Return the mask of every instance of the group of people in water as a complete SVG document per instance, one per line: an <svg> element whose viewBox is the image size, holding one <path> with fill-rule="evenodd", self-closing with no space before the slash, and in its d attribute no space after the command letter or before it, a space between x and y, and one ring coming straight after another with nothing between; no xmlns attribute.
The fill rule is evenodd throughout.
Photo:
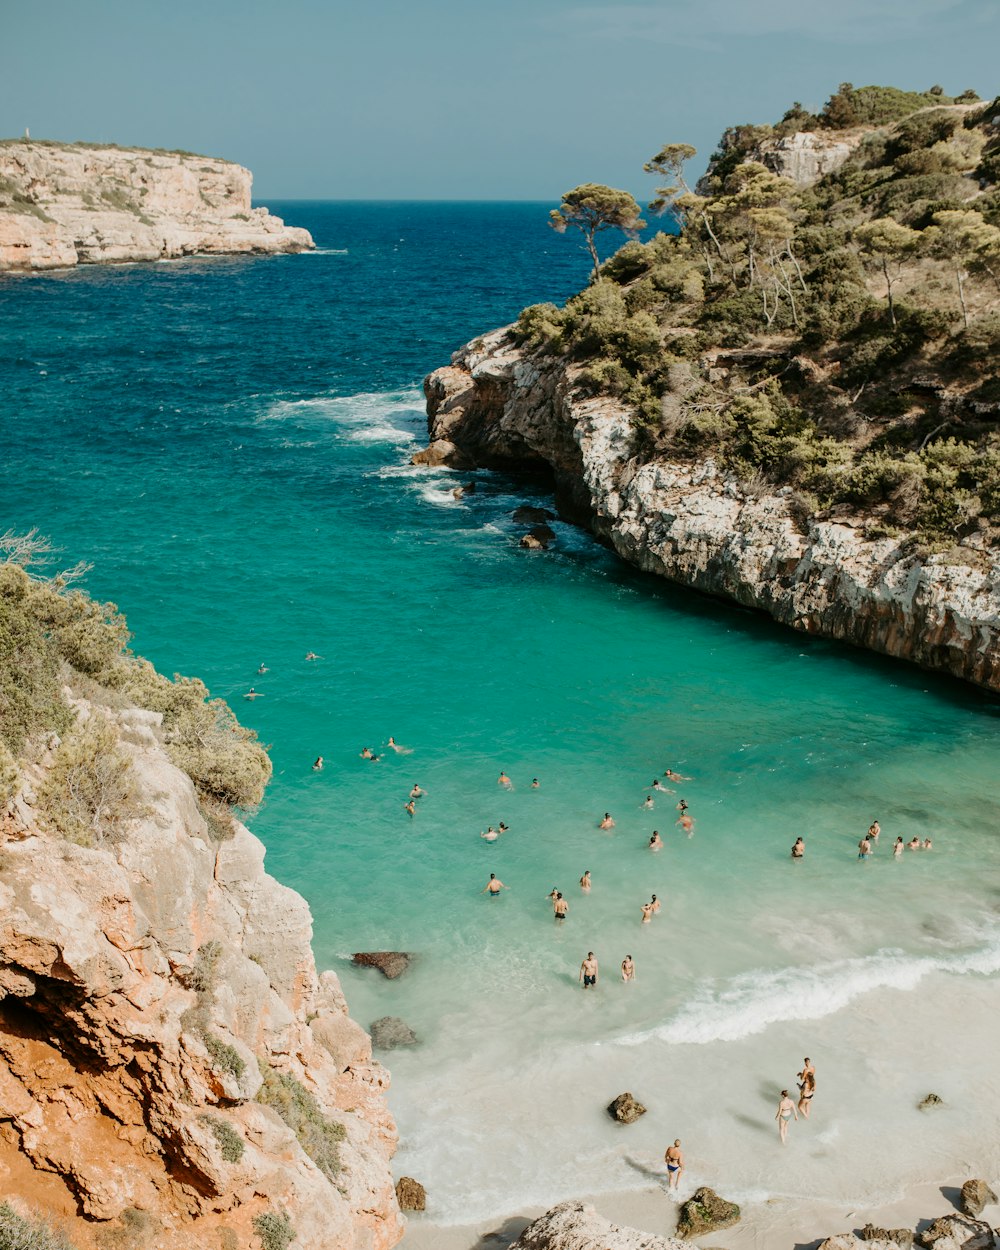
<svg viewBox="0 0 1000 1250"><path fill-rule="evenodd" d="M881 831L878 819L872 822L867 832L858 843L858 860L867 861L875 852ZM900 857L905 850L933 850L932 840L929 836L922 840L918 836L914 836L906 843L902 836L897 836L892 847L892 855L896 858ZM795 840L790 852L792 860L802 860L805 855L805 843L801 834Z"/></svg>
<svg viewBox="0 0 1000 1250"><path fill-rule="evenodd" d="M816 1085L816 1074L814 1066L809 1058L805 1057L803 1061L803 1068L797 1075L799 1098L797 1104L792 1098L786 1088L782 1090L775 1118L778 1125L781 1144L786 1144L789 1124L793 1117L797 1121L801 1117L808 1120Z"/></svg>

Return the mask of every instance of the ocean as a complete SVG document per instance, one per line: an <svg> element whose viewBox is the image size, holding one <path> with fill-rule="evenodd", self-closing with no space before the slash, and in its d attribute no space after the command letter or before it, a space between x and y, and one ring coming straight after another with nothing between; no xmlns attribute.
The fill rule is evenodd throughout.
<svg viewBox="0 0 1000 1250"><path fill-rule="evenodd" d="M1000 1093L991 1066L1000 956L997 700L909 667L783 630L762 617L658 582L627 567L582 531L557 523L558 545L546 553L519 550L513 508L551 503L546 480L410 467L427 434L419 382L461 344L541 300L561 301L587 281L587 254L547 229L545 204L304 203L269 206L316 237L315 255L182 261L0 279L0 379L4 435L0 530L39 528L61 551L61 564L92 563L85 586L127 613L137 650L164 671L200 675L270 747L275 773L265 804L249 823L267 845L269 870L310 902L318 964L338 971L356 1019L403 1016L420 1044L388 1055L401 1143L397 1169L425 1182L432 1214L444 1223L490 1218L581 1194L648 1185L669 1140L684 1140L691 1186L707 1182L737 1201L788 1194L869 1204L992 1152ZM808 1053L819 1071L813 1112L779 1148L773 1112ZM353 950L411 950L415 964L395 983L349 965ZM627 1088L650 1109L634 1127L613 1125L603 1107ZM589 949L602 967L597 991L583 993L576 976ZM875 856L859 863L856 844L875 817L883 829ZM933 850L890 855L895 836L933 838ZM692 778L642 804L667 767ZM547 894L555 886L569 899L569 919L556 925ZM640 907L655 891L664 906L651 925L640 924ZM676 824L681 797L696 821L690 838ZM496 901L481 894L491 871L508 887ZM946 1101L932 1116L915 1108L931 1089ZM403 807L414 783L426 790L411 818ZM630 953L637 981L622 985L617 968ZM478 834L503 820L510 830L492 844ZM473 476L478 490L455 501L453 487ZM801 833L807 854L793 864L788 848ZM411 753L384 750L390 734ZM646 849L657 828L665 849Z"/></svg>

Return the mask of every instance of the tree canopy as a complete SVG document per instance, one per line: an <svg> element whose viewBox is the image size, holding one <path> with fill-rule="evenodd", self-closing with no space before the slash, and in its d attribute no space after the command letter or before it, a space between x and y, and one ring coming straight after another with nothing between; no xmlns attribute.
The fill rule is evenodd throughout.
<svg viewBox="0 0 1000 1250"><path fill-rule="evenodd" d="M595 243L595 237L598 232L616 228L632 238L645 227L638 203L629 192L612 188L602 184L587 183L579 186L564 194L560 209L550 211L550 226L559 233L564 233L571 225L582 232L593 263L593 278L599 277L600 262Z"/></svg>

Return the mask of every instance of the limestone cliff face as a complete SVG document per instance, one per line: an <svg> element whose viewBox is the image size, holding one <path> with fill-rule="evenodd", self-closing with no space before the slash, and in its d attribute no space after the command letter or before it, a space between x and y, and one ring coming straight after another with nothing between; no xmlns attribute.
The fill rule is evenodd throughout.
<svg viewBox="0 0 1000 1250"><path fill-rule="evenodd" d="M262 844L239 823L218 841L205 823L189 778L170 762L160 741L160 714L133 709L109 712L75 700L79 716L106 715L115 723L135 773L145 809L114 846L81 847L38 830L36 791L51 761L51 751L29 769L19 792L0 813L0 1191L63 1221L75 1245L83 1250L112 1244L107 1235L141 1217L148 1229L142 1244L161 1250L236 1250L259 1245L253 1219L267 1213L290 1220L299 1250L389 1250L402 1234L389 1166L397 1134L384 1100L389 1074L372 1058L369 1037L350 1018L335 974L317 972L310 947L311 917L303 899L265 874ZM327 1119L343 1126L339 1169L322 1171L277 1111L255 1099L265 1070L295 1078ZM116 1245L135 1244L119 1230Z"/></svg>
<svg viewBox="0 0 1000 1250"><path fill-rule="evenodd" d="M862 519L845 515L804 525L794 516L787 487L770 494L749 491L709 458L694 464L636 457L631 413L608 397L582 398L574 391L574 368L518 348L508 328L496 331L459 350L451 365L433 372L425 382L432 445L442 463L508 468L546 463L554 470L559 508L567 518L587 525L632 564L681 584L754 607L803 632L848 642L956 676L989 689L1000 689L1000 594L995 553L976 546L979 534L963 541L961 557L909 557L896 539L865 540Z"/></svg>
<svg viewBox="0 0 1000 1250"><path fill-rule="evenodd" d="M219 159L152 150L10 141L0 144L0 269L41 270L87 263L146 261L197 254L302 252L314 246L311 236L303 229L288 227L264 208L251 208L251 171Z"/></svg>

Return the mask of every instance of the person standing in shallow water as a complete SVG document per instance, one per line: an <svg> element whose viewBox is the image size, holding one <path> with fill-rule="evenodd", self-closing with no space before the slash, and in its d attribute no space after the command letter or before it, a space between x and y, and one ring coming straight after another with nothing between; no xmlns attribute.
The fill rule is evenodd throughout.
<svg viewBox="0 0 1000 1250"><path fill-rule="evenodd" d="M796 840L791 849L791 857L794 859L802 859L804 856L804 850L805 850L803 837L799 836Z"/></svg>
<svg viewBox="0 0 1000 1250"><path fill-rule="evenodd" d="M667 1147L664 1158L668 1173L668 1190L676 1190L679 1185L679 1181L684 1169L683 1154L681 1150L681 1139L676 1139L671 1147Z"/></svg>
<svg viewBox="0 0 1000 1250"><path fill-rule="evenodd" d="M621 967L622 979L624 983L635 982L635 968L632 956L629 953L622 962Z"/></svg>
<svg viewBox="0 0 1000 1250"><path fill-rule="evenodd" d="M579 977L584 989L596 987L598 976L598 961L595 956L593 951L590 951L581 965Z"/></svg>
<svg viewBox="0 0 1000 1250"><path fill-rule="evenodd" d="M568 914L568 903L563 897L562 893L557 893L556 897L553 901L554 918L558 921L565 920Z"/></svg>
<svg viewBox="0 0 1000 1250"><path fill-rule="evenodd" d="M490 878L487 884L480 893L489 893L491 898L495 898L499 896L501 890L510 888L505 885L498 879L494 873L490 873Z"/></svg>
<svg viewBox="0 0 1000 1250"><path fill-rule="evenodd" d="M579 884L582 891L586 893L591 890L592 886L591 874L589 870L585 870L584 874L580 879Z"/></svg>
<svg viewBox="0 0 1000 1250"><path fill-rule="evenodd" d="M795 1104L790 1097L787 1089L781 1091L781 1097L775 1118L779 1125L779 1134L782 1144L786 1144L787 1138L787 1130L789 1122L793 1116L797 1120L798 1114Z"/></svg>

